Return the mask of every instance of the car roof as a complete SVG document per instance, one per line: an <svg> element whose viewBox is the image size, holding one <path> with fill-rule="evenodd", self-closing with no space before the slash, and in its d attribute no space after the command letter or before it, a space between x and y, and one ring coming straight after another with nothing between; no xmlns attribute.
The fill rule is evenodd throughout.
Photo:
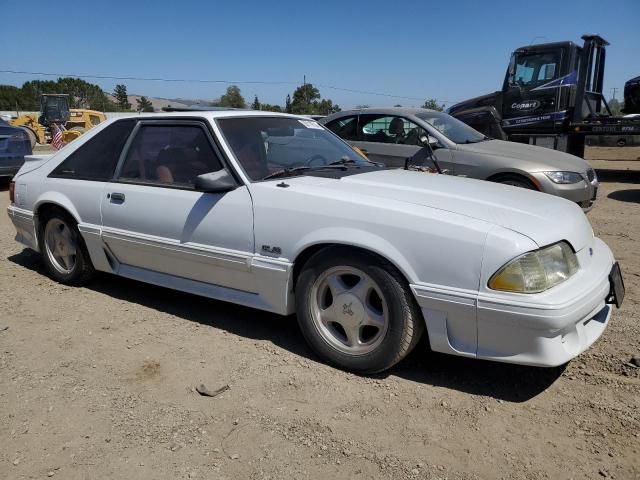
<svg viewBox="0 0 640 480"><path fill-rule="evenodd" d="M134 119L152 119L178 117L184 118L189 117L209 118L210 119L240 117L279 117L300 119L309 121L309 117L284 113L260 111L248 110L190 110L188 111L160 112L148 113L133 113L125 115L120 115L113 120L136 118Z"/></svg>
<svg viewBox="0 0 640 480"><path fill-rule="evenodd" d="M427 112L444 113L429 109L412 107L383 107L379 108L369 107L368 108L356 109L342 111L334 114L321 120L321 123L325 123L335 118L339 118L343 116L361 114L393 115L414 115Z"/></svg>

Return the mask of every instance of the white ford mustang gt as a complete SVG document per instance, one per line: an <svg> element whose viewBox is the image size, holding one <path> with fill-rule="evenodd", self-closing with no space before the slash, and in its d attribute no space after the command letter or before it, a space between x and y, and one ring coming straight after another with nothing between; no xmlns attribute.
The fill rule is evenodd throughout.
<svg viewBox="0 0 640 480"><path fill-rule="evenodd" d="M425 333L433 350L462 356L539 366L562 365L588 348L604 332L614 303L619 305L625 293L620 270L606 244L596 237L579 206L557 197L513 187L467 179L380 167L367 161L336 136L309 118L260 112L220 111L138 115L105 122L54 154L30 157L11 183L9 214L17 230L16 240L40 253L50 277L67 284L82 284L97 270L285 315L296 313L304 336L318 356L341 368L361 372L386 370L407 355Z"/></svg>

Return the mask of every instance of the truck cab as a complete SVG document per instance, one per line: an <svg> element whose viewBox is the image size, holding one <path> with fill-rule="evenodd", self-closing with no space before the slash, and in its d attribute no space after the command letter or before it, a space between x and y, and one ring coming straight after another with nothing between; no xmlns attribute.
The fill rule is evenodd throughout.
<svg viewBox="0 0 640 480"><path fill-rule="evenodd" d="M640 123L623 122L612 114L602 94L604 73L606 40L597 35L583 35L584 44L580 46L570 41L531 45L516 49L512 54L504 79L502 90L453 105L447 112L490 137L544 146L580 156L584 155L584 138L586 134L613 133L633 134L640 131Z"/></svg>

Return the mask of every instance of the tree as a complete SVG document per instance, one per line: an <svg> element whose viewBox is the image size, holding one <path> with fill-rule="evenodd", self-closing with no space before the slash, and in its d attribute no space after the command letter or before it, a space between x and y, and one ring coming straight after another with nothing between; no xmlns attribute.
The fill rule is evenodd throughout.
<svg viewBox="0 0 640 480"><path fill-rule="evenodd" d="M616 116L622 115L622 111L623 106L617 99L613 98L608 101L608 104L612 114Z"/></svg>
<svg viewBox="0 0 640 480"><path fill-rule="evenodd" d="M17 111L25 109L26 103L22 89L18 87L7 85L0 85L0 110L12 110Z"/></svg>
<svg viewBox="0 0 640 480"><path fill-rule="evenodd" d="M444 109L444 104L440 105L438 103L436 99L427 99L429 100L425 100L424 105L423 103L422 108L434 110L439 111L443 111Z"/></svg>
<svg viewBox="0 0 640 480"><path fill-rule="evenodd" d="M292 113L291 97L288 93L286 98L285 105L285 112L288 113Z"/></svg>
<svg viewBox="0 0 640 480"><path fill-rule="evenodd" d="M227 88L225 95L224 93L217 102L214 102L214 106L226 107L237 108L245 108L246 106L245 100L241 94L240 88L236 85L232 85Z"/></svg>
<svg viewBox="0 0 640 480"><path fill-rule="evenodd" d="M261 110L261 103L260 103L258 98L256 94L254 97L254 100L251 107L254 110Z"/></svg>
<svg viewBox="0 0 640 480"><path fill-rule="evenodd" d="M122 84L117 84L112 95L116 98L116 102L119 108L124 111L128 111L131 110L131 105L128 101L128 97L127 90L126 86Z"/></svg>
<svg viewBox="0 0 640 480"><path fill-rule="evenodd" d="M281 107L279 105L275 105L267 104L263 103L262 105L261 103L261 110L264 111L277 112L281 112L283 111Z"/></svg>
<svg viewBox="0 0 640 480"><path fill-rule="evenodd" d="M310 83L307 83L297 88L293 93L293 98L291 102L291 113L298 114L313 114L318 101L321 97L319 90Z"/></svg>
<svg viewBox="0 0 640 480"><path fill-rule="evenodd" d="M36 80L25 82L19 90L13 87L0 90L0 103L11 105L10 109L39 111L42 94L69 94L69 103L71 108L87 108L105 111L113 111L117 109L116 104L110 101L98 85L92 84L78 78L70 77L66 77L55 80Z"/></svg>
<svg viewBox="0 0 640 480"><path fill-rule="evenodd" d="M317 105L315 109L315 114L324 115L330 115L337 112L341 111L339 105L335 104L335 106L331 100L322 99Z"/></svg>
<svg viewBox="0 0 640 480"><path fill-rule="evenodd" d="M153 112L154 110L152 102L148 100L145 96L142 96L138 99L136 99L137 105L137 111L140 112Z"/></svg>

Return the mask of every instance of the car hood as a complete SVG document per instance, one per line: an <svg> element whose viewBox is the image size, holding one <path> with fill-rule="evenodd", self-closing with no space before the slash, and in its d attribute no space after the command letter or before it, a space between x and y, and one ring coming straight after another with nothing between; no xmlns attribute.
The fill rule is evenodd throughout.
<svg viewBox="0 0 640 480"><path fill-rule="evenodd" d="M541 247L566 239L577 252L591 243L593 238L592 228L582 210L574 203L559 197L515 187L472 179L394 169L377 171L343 177L339 180L313 177L299 177L286 180L295 187L297 183L314 194L332 196L336 195L363 203L378 204L374 199L383 199L390 208L402 208L402 203L422 206L454 213L503 227L527 236Z"/></svg>
<svg viewBox="0 0 640 480"><path fill-rule="evenodd" d="M523 161L534 163L534 168L529 171L544 171L551 170L570 171L580 173L584 173L591 167L586 161L576 156L547 148L514 142L510 142L499 140L491 140L469 144L458 144L457 148L459 151L503 157L515 160L520 162Z"/></svg>

